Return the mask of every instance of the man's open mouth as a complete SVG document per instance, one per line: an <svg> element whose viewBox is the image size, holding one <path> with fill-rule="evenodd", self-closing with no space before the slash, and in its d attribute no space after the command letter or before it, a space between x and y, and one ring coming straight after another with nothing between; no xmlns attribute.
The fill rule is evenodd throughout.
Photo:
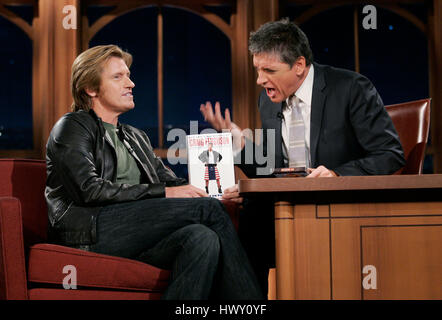
<svg viewBox="0 0 442 320"><path fill-rule="evenodd" d="M276 92L276 89L275 88L271 88L267 87L265 88L266 90L267 95L271 98L275 96Z"/></svg>

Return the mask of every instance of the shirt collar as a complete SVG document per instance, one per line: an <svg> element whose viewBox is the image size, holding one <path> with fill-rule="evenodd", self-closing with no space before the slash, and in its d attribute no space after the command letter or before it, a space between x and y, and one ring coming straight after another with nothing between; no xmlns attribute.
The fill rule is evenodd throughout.
<svg viewBox="0 0 442 320"><path fill-rule="evenodd" d="M308 105L311 105L313 87L314 73L314 67L311 63L307 77L305 79L301 85L295 93L296 96L301 100Z"/></svg>

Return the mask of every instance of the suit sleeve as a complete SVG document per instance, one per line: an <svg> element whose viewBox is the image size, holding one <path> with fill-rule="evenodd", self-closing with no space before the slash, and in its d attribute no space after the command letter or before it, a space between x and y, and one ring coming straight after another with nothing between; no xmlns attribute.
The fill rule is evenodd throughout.
<svg viewBox="0 0 442 320"><path fill-rule="evenodd" d="M350 93L350 101L349 116L355 136L366 155L361 158L347 162L333 169L338 175L369 175L392 174L401 168L405 163L402 147L398 135L379 95L372 83L366 78L362 76L358 76L353 83Z"/></svg>
<svg viewBox="0 0 442 320"><path fill-rule="evenodd" d="M199 160L204 163L206 162L206 157L205 155L206 151L203 151L198 157Z"/></svg>

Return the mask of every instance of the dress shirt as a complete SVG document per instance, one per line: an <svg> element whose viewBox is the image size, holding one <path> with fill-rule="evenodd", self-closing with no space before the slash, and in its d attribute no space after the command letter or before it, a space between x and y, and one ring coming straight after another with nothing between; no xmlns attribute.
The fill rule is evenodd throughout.
<svg viewBox="0 0 442 320"><path fill-rule="evenodd" d="M314 67L311 63L307 76L301 85L295 93L295 94L299 99L299 107L300 107L305 128L305 143L307 150L308 157L307 162L307 167L311 167L310 140L310 130L311 108L314 74ZM283 150L284 164L288 165L288 147L289 143L288 126L291 120L292 108L292 96L291 96L285 100L285 106L283 110L283 117L281 131L282 136L283 140Z"/></svg>

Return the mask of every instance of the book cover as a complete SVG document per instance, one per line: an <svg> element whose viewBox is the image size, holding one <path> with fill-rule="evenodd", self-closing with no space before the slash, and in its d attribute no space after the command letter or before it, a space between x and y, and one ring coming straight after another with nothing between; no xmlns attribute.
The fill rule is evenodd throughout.
<svg viewBox="0 0 442 320"><path fill-rule="evenodd" d="M210 134L188 135L186 138L188 170L189 178L189 183L207 192L212 197L221 198L225 189L235 185L234 164L231 133L214 133Z"/></svg>

